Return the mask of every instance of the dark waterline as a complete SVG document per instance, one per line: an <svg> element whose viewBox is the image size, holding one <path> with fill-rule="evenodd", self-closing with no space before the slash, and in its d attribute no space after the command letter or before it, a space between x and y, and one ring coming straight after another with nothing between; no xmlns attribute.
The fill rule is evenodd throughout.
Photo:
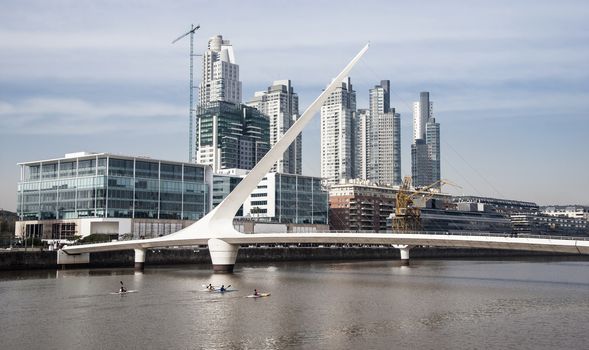
<svg viewBox="0 0 589 350"><path fill-rule="evenodd" d="M102 269L0 272L0 333L3 349L346 349L471 349L476 348L559 349L585 349L589 338L589 261L533 258L524 260L414 260L412 267L401 267L397 261L279 263L239 264L234 275L212 275L207 266L196 265L146 269L144 274L136 274L130 269ZM238 291L222 294L203 292L202 285L209 283L230 285ZM130 288L140 292L123 296L109 294L117 289L121 280ZM244 298L255 289L272 293L271 297L259 299Z"/></svg>

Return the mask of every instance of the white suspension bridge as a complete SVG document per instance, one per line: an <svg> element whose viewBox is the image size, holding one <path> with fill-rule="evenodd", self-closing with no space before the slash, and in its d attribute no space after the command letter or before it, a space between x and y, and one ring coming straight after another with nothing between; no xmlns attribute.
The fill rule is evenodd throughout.
<svg viewBox="0 0 589 350"><path fill-rule="evenodd" d="M410 248L417 246L483 248L540 251L579 254L589 254L589 240L545 237L518 237L500 236L482 233L478 235L444 235L428 233L342 233L336 232L314 233L288 233L246 234L238 232L233 225L233 219L239 208L273 165L287 149L319 110L321 106L367 51L370 44L366 44L360 51L315 100L292 126L226 198L223 202L202 218L190 226L172 234L157 238L82 245L65 246L58 253L58 264L88 263L89 253L122 250L135 250L135 269L144 269L146 250L152 248L184 246L208 245L214 272L232 273L240 245L261 244L291 244L306 243L329 244L367 244L392 245L400 250L402 262L408 263Z"/></svg>

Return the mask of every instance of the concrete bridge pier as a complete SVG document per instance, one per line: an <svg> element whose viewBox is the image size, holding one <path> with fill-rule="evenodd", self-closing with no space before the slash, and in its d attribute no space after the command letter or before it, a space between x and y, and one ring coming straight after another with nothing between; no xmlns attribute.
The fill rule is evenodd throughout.
<svg viewBox="0 0 589 350"><path fill-rule="evenodd" d="M405 266L409 266L410 262L409 258L410 258L409 252L412 247L413 249L413 246L407 245L393 245L393 247L400 250L401 265Z"/></svg>
<svg viewBox="0 0 589 350"><path fill-rule="evenodd" d="M134 250L135 256L134 263L134 267L135 271L142 271L144 270L145 260L146 249L138 248Z"/></svg>
<svg viewBox="0 0 589 350"><path fill-rule="evenodd" d="M236 261L239 245L229 244L224 241L220 239L213 238L208 240L209 253L210 253L214 273L233 273L234 266Z"/></svg>

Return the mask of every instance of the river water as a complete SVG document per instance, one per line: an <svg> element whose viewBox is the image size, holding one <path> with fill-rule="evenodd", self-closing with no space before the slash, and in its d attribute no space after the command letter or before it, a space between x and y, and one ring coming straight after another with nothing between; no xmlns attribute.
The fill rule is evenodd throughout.
<svg viewBox="0 0 589 350"><path fill-rule="evenodd" d="M134 274L132 269L0 272L0 348L5 349L509 349L588 349L589 342L589 261L551 260L414 260L411 267L403 267L394 261L239 264L234 275L213 275L206 266L147 267L144 274ZM222 294L205 292L201 285L209 283L230 285L238 291ZM139 292L123 296L108 294L119 288L119 281ZM255 299L244 297L255 289L271 292L271 297Z"/></svg>

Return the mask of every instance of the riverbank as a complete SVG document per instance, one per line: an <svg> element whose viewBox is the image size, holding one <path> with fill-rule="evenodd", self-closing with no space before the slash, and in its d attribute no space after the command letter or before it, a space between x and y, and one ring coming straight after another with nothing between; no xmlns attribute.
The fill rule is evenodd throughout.
<svg viewBox="0 0 589 350"><path fill-rule="evenodd" d="M265 262L319 260L400 260L399 250L391 247L241 247L237 257L237 263L258 262ZM511 257L556 256L581 257L581 255L571 255L542 252L486 249L450 248L426 248L416 247L411 250L411 259L453 259L476 258L507 258ZM45 269L57 269L57 251L0 251L0 270ZM160 249L151 249L146 252L146 266L152 266L194 264L211 264L210 256L207 248L162 248ZM67 268L84 267L98 268L119 267L134 267L134 252L130 250L122 251L90 253L90 263L82 266L78 265L67 266Z"/></svg>

